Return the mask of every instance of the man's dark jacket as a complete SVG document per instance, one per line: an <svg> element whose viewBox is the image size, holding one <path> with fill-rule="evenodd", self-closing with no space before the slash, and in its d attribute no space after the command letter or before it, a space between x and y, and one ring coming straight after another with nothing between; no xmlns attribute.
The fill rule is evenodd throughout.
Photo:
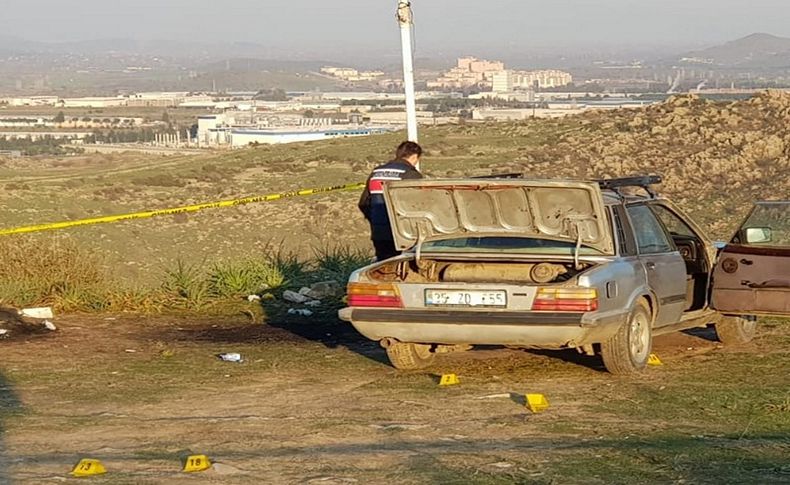
<svg viewBox="0 0 790 485"><path fill-rule="evenodd" d="M411 164L403 160L395 160L375 168L368 179L365 189L359 201L359 207L365 217L369 221L371 229L371 241L381 241L394 240L383 193L384 184L396 180L419 179L423 178L422 174Z"/></svg>

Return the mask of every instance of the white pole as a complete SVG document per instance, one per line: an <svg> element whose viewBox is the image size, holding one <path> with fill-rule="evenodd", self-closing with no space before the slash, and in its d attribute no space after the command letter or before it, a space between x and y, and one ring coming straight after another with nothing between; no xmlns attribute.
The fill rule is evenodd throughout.
<svg viewBox="0 0 790 485"><path fill-rule="evenodd" d="M416 110L416 99L414 83L414 73L412 43L413 13L411 9L411 2L408 0L399 0L398 6L397 17L401 32L404 82L406 100L407 120L408 140L418 142L418 130Z"/></svg>

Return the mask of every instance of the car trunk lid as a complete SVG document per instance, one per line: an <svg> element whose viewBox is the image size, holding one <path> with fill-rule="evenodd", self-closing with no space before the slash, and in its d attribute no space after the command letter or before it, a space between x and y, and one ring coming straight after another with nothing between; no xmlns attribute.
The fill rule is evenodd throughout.
<svg viewBox="0 0 790 485"><path fill-rule="evenodd" d="M595 182L532 180L467 180L405 180L386 184L384 190L396 247L402 251L415 247L419 243L433 240L475 236L506 236L540 238L570 242L589 247L608 255L614 254L614 246L599 185Z"/></svg>

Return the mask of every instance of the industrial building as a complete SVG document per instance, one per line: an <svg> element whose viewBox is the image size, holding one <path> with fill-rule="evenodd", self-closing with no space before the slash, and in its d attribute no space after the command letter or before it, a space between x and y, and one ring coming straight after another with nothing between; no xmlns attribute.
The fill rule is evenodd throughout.
<svg viewBox="0 0 790 485"><path fill-rule="evenodd" d="M330 76L350 82L371 82L376 80L384 75L384 72L380 71L360 71L356 69L347 67L334 67L328 66L322 68L321 72Z"/></svg>
<svg viewBox="0 0 790 485"><path fill-rule="evenodd" d="M312 130L264 129L234 128L230 129L230 145L234 148L241 148L257 144L280 144L326 140L336 138L342 138L366 136L385 133L391 130L382 128L354 127L356 128Z"/></svg>
<svg viewBox="0 0 790 485"><path fill-rule="evenodd" d="M69 98L61 99L58 104L64 108L101 108L125 106L127 105L127 98L118 96L120 97L96 97L74 98Z"/></svg>

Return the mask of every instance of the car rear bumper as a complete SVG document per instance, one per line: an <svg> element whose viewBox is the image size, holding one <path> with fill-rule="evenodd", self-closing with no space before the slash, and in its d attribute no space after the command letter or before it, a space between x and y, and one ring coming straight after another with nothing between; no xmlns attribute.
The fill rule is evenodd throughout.
<svg viewBox="0 0 790 485"><path fill-rule="evenodd" d="M548 348L574 347L603 341L614 333L623 320L620 316L602 319L588 313L495 312L489 311L456 311L416 310L360 308L344 308L339 313L340 318L351 323L362 334L373 341L391 337L404 342L446 344L514 345Z"/></svg>
<svg viewBox="0 0 790 485"><path fill-rule="evenodd" d="M406 323L437 324L448 323L460 325L465 324L500 325L540 325L581 326L583 313L552 313L518 312L464 311L403 310L377 309L359 309L352 309L351 321L363 321L375 323L393 322Z"/></svg>

